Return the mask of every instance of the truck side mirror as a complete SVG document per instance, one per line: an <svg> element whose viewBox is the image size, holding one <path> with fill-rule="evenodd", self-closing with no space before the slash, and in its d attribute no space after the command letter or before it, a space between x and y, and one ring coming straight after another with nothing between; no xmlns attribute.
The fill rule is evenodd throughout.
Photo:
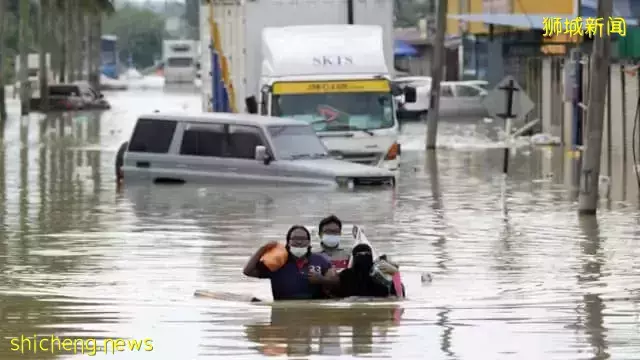
<svg viewBox="0 0 640 360"><path fill-rule="evenodd" d="M403 91L401 87L396 84L392 84L391 87L391 92L393 96L398 96L403 94Z"/></svg>
<svg viewBox="0 0 640 360"><path fill-rule="evenodd" d="M258 104L255 96L250 96L246 98L245 99L245 104L247 112L251 114L257 114L258 112Z"/></svg>
<svg viewBox="0 0 640 360"><path fill-rule="evenodd" d="M404 102L407 103L415 103L417 98L416 88L409 86L407 86L403 88L404 98Z"/></svg>

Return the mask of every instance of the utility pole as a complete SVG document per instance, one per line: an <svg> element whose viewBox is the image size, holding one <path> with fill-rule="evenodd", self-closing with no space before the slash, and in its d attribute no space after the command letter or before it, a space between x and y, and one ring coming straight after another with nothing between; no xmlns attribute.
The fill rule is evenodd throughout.
<svg viewBox="0 0 640 360"><path fill-rule="evenodd" d="M583 120L584 112L582 107L583 103L583 65L582 63L583 39L579 38L577 46L577 54L575 57L574 71L575 81L575 87L572 101L573 107L573 124L574 128L572 146L572 150L576 151L583 145L584 129L584 122ZM577 0L577 7L576 11L577 17L582 17L582 0Z"/></svg>
<svg viewBox="0 0 640 360"><path fill-rule="evenodd" d="M448 0L438 0L437 6L436 27L436 31L434 43L434 54L432 63L431 78L432 76L430 110L429 108L426 139L426 150L436 150L437 129L439 119L440 97L440 84L443 78L443 69L445 54L445 47L444 47L446 27L446 17Z"/></svg>
<svg viewBox="0 0 640 360"><path fill-rule="evenodd" d="M612 15L613 0L598 0L597 18L603 19L602 34L597 34L593 44L590 68L586 131L587 137L580 181L579 204L579 215L595 215L599 197L598 188L601 159L602 137L603 133L605 96L603 96L603 91L608 85L608 74L610 63L611 36L607 33L609 19Z"/></svg>

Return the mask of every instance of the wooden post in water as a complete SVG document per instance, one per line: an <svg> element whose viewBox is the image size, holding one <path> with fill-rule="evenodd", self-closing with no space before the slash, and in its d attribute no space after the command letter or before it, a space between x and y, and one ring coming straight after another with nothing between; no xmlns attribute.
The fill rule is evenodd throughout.
<svg viewBox="0 0 640 360"><path fill-rule="evenodd" d="M611 37L607 30L609 26L609 19L612 14L613 0L598 0L597 17L602 19L601 32L595 35L591 57L587 111L585 154L580 179L579 206L579 215L595 215L597 210L599 194L598 189L601 161L602 139L603 135L605 103L606 97L601 93L608 85L608 75L610 60Z"/></svg>

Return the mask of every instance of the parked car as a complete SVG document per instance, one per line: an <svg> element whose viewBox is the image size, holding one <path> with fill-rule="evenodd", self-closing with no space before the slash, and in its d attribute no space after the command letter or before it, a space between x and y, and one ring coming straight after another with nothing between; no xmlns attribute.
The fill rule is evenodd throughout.
<svg viewBox="0 0 640 360"><path fill-rule="evenodd" d="M460 84L466 84L482 88L483 90L488 91L488 81L482 80L466 80L464 81L459 81Z"/></svg>
<svg viewBox="0 0 640 360"><path fill-rule="evenodd" d="M116 159L116 164L122 164L121 168L116 168L117 175L125 185L132 183L165 183L182 184L187 183L249 185L274 185L279 187L296 185L309 186L354 187L366 185L395 186L395 174L387 169L344 161L331 157L323 143L310 125L293 119L244 114L214 113L203 113L191 115L154 113L142 116L138 119L128 145L123 145Z"/></svg>
<svg viewBox="0 0 640 360"><path fill-rule="evenodd" d="M103 95L91 87L89 83L85 81L80 81L72 83L79 89L81 97L83 101L83 109L109 109L110 105Z"/></svg>
<svg viewBox="0 0 640 360"><path fill-rule="evenodd" d="M481 80L470 80L468 81L445 81L441 83L440 114L440 118L476 118L489 116L483 104L483 100L487 93L488 82ZM394 83L401 87L409 85L416 88L417 96L417 101L411 104L409 103L400 105L398 109L398 118L404 120L416 120L425 121L430 107L431 81L431 77L423 77L413 76L409 77L395 78ZM403 103L400 98L399 103Z"/></svg>
<svg viewBox="0 0 640 360"><path fill-rule="evenodd" d="M412 77L399 77L393 80L393 84L402 88L406 86L412 87L416 89L416 102L412 103L404 103L400 97L398 102L399 104L397 114L398 118L402 120L412 119L415 120L425 120L430 106L431 77L410 76Z"/></svg>
<svg viewBox="0 0 640 360"><path fill-rule="evenodd" d="M81 82L69 84L56 84L48 86L49 96L49 111L59 111L99 109L110 109L110 104L104 99L103 95L98 93L87 84L89 83ZM41 98L31 98L31 109L37 110L41 109Z"/></svg>
<svg viewBox="0 0 640 360"><path fill-rule="evenodd" d="M447 81L441 83L440 116L444 118L450 117L459 118L479 118L488 116L488 113L483 104L483 101L488 92L478 85L474 85L464 81Z"/></svg>

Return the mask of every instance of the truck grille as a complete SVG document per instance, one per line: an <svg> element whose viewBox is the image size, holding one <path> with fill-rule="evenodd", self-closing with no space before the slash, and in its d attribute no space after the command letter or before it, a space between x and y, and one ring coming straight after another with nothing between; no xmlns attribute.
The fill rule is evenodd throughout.
<svg viewBox="0 0 640 360"><path fill-rule="evenodd" d="M383 176L379 177L362 177L354 178L354 186L373 186L388 185L392 186L395 185L395 181L394 177Z"/></svg>
<svg viewBox="0 0 640 360"><path fill-rule="evenodd" d="M343 160L361 164L370 165L374 165L374 166L378 164L383 155L382 153L334 153Z"/></svg>

